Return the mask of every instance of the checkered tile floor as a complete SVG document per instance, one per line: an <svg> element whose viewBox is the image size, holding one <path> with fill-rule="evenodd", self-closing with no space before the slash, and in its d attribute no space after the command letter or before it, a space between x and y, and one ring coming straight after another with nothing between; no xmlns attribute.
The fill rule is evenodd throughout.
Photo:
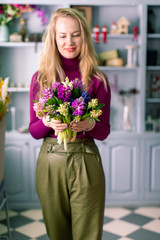
<svg viewBox="0 0 160 240"><path fill-rule="evenodd" d="M105 213L103 229L103 236L102 240L160 240L160 206L156 207L152 207L126 208L106 208ZM47 236L44 223L42 218L42 214L41 210L37 210L14 211L9 212L10 217L11 231L13 240L50 240ZM5 216L4 211L0 211L0 235L6 236L7 232Z"/></svg>

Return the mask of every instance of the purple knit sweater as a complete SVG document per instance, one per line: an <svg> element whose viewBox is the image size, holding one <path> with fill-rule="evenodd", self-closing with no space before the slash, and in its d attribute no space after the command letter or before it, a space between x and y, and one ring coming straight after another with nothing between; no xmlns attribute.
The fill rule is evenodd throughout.
<svg viewBox="0 0 160 240"><path fill-rule="evenodd" d="M101 122L96 122L96 124L94 128L90 131L86 131L85 133L81 132L77 133L77 138L93 138L98 140L102 140L106 139L110 132L110 100L111 96L110 87L108 86L106 91L104 87L104 83L95 77L92 77L92 79L89 90L88 91L92 99L93 98L97 98L99 99L99 103L103 103L106 105L102 108L103 114L99 117L100 121ZM36 94L39 89L39 84L37 81L37 77L38 73L36 72L33 76L31 81L30 92L30 119L29 130L32 136L37 139L44 138L49 136L55 138L54 131L52 128L46 127L40 119L36 117L36 113L33 109L33 102L36 98ZM70 81L71 80L75 78L77 78L81 79L81 75L79 69L79 62L78 58L71 59L67 59L63 57L61 57L62 61L62 65L65 72L66 77L68 77Z"/></svg>

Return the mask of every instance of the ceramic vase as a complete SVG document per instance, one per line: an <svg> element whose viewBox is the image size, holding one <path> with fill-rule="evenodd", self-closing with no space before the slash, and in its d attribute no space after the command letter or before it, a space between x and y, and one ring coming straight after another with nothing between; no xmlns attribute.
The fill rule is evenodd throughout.
<svg viewBox="0 0 160 240"><path fill-rule="evenodd" d="M8 42L9 38L9 30L7 25L0 25L0 42Z"/></svg>

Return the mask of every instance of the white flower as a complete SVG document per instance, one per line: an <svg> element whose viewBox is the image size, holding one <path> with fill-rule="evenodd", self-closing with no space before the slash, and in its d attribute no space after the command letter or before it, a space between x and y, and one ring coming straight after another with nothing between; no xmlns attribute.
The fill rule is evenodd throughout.
<svg viewBox="0 0 160 240"><path fill-rule="evenodd" d="M7 90L8 86L9 78L5 78L4 82L3 82L1 95L3 103L5 103L7 95Z"/></svg>
<svg viewBox="0 0 160 240"><path fill-rule="evenodd" d="M61 83L65 86L63 87L65 87L69 86L70 90L73 90L73 81L69 81L69 79L70 78L66 77L64 82Z"/></svg>
<svg viewBox="0 0 160 240"><path fill-rule="evenodd" d="M64 116L68 116L69 112L68 111L68 107L70 103L66 102L65 101L62 105L61 103L57 110L57 112L58 112Z"/></svg>

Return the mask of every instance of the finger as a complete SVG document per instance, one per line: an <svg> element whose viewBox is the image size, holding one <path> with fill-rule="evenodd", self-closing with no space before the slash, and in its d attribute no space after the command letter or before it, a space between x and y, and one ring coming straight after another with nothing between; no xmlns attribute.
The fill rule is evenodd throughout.
<svg viewBox="0 0 160 240"><path fill-rule="evenodd" d="M58 119L56 119L52 118L51 121L53 123L60 123L62 122Z"/></svg>
<svg viewBox="0 0 160 240"><path fill-rule="evenodd" d="M68 125L66 124L55 124L51 123L51 127L56 131L64 131L67 127L68 129Z"/></svg>
<svg viewBox="0 0 160 240"><path fill-rule="evenodd" d="M49 122L49 116L45 116L44 119L45 121Z"/></svg>

